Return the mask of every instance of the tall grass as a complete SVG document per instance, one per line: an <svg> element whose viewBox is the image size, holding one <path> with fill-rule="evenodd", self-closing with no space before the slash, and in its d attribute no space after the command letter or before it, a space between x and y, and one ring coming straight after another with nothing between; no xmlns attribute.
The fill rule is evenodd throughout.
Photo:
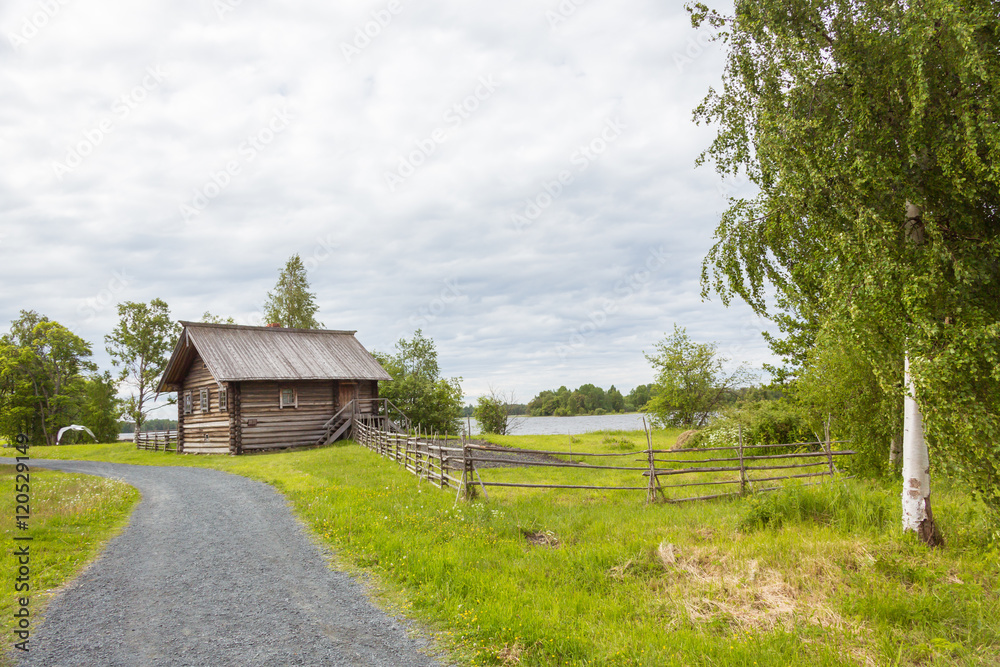
<svg viewBox="0 0 1000 667"><path fill-rule="evenodd" d="M899 512L898 505L885 489L870 483L840 480L817 486L805 486L790 480L783 489L776 492L756 495L748 497L740 513L739 526L744 532L765 528L777 528L789 523L812 523L832 526L846 533L862 532L872 534L884 533L890 530Z"/></svg>

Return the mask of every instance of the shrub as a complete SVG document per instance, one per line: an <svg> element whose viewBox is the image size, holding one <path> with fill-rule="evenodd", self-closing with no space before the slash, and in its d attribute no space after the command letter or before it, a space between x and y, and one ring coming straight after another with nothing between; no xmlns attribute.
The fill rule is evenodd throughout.
<svg viewBox="0 0 1000 667"><path fill-rule="evenodd" d="M811 423L802 410L786 399L747 402L726 410L715 418L710 424L693 438L690 447L717 447L732 446L738 443L741 425L744 445L781 444L815 441L822 438L820 431L821 425Z"/></svg>

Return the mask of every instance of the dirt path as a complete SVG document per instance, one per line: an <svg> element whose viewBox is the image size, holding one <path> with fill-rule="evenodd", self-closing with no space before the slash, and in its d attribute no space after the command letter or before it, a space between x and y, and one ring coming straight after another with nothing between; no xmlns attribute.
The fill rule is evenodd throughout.
<svg viewBox="0 0 1000 667"><path fill-rule="evenodd" d="M420 651L428 649L425 641L408 637L402 624L371 605L361 585L346 574L329 569L321 552L291 513L283 497L263 483L213 470L35 459L31 466L120 478L139 489L143 496L126 529L82 575L53 600L31 638L30 651L18 665L142 666L357 665L429 666L441 664Z"/></svg>

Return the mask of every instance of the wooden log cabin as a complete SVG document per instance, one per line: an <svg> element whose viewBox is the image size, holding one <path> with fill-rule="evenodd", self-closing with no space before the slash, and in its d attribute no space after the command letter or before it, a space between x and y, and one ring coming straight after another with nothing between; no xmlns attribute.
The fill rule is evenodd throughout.
<svg viewBox="0 0 1000 667"><path fill-rule="evenodd" d="M315 446L347 436L353 414L377 412L378 382L392 379L354 336L354 331L315 330L183 322L182 332L157 389L159 393L176 392L178 409L178 453L240 453L256 450Z"/></svg>

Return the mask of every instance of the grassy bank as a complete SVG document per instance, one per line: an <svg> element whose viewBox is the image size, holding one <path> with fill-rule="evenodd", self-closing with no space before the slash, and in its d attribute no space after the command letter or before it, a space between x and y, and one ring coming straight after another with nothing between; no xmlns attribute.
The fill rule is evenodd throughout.
<svg viewBox="0 0 1000 667"><path fill-rule="evenodd" d="M82 568L99 553L104 544L125 526L128 515L140 496L136 490L122 482L85 475L63 473L35 468L30 470L30 516L27 530L18 530L14 519L17 508L15 484L23 485L23 478L17 479L14 466L0 465L0 513L3 517L4 568L0 568L0 586L4 592L0 599L0 628L3 634L2 664L9 664L13 658L14 630L17 623L13 613L20 608L16 600L27 593L16 591L19 563L13 555L16 548L26 545L30 547L30 579L29 606L31 629L37 628L44 614L45 605L56 590L77 575ZM15 541L13 537L31 535L31 541Z"/></svg>
<svg viewBox="0 0 1000 667"><path fill-rule="evenodd" d="M984 511L960 489L936 482L935 511L949 542L944 549L929 550L899 532L899 485L851 480L734 501L645 506L642 492L570 491L490 488L490 502L465 503L351 443L304 452L239 457L188 457L136 451L126 444L35 449L32 454L149 464L210 466L269 482L289 497L296 511L348 566L372 574L386 604L426 623L463 664L589 665L938 665L995 664L1000 650L1000 555ZM602 451L644 444L642 433L578 436L513 436L501 442L557 452ZM672 434L657 433L656 448L672 441ZM514 469L485 471L489 475L516 475Z"/></svg>

